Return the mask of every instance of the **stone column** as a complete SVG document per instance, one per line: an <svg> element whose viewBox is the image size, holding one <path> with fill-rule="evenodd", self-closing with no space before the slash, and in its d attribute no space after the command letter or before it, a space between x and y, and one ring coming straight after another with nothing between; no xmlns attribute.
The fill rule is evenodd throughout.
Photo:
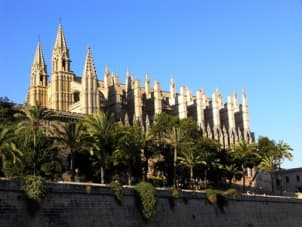
<svg viewBox="0 0 302 227"><path fill-rule="evenodd" d="M154 103L155 115L162 113L162 101L161 103L162 99L161 98L160 83L156 81L154 83Z"/></svg>

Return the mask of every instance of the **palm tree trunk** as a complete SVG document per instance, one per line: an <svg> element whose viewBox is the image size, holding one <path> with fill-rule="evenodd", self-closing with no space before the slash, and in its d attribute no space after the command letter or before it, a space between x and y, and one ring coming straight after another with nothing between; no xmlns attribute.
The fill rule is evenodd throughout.
<svg viewBox="0 0 302 227"><path fill-rule="evenodd" d="M128 184L130 187L131 183L131 175L129 170L128 169L127 176Z"/></svg>
<svg viewBox="0 0 302 227"><path fill-rule="evenodd" d="M280 195L282 195L282 189L283 191L282 187L282 183L281 170L281 161L279 158L278 163L278 177L280 184Z"/></svg>
<svg viewBox="0 0 302 227"><path fill-rule="evenodd" d="M101 164L100 168L100 172L101 184L104 184L104 168Z"/></svg>
<svg viewBox="0 0 302 227"><path fill-rule="evenodd" d="M36 132L34 132L34 142L33 140L34 144L34 154L33 158L34 160L33 159L34 163L34 168L33 173L34 171L34 176L36 176Z"/></svg>
<svg viewBox="0 0 302 227"><path fill-rule="evenodd" d="M174 187L177 187L176 182L176 167L177 153L177 148L175 145L174 151L173 166L173 183Z"/></svg>
<svg viewBox="0 0 302 227"><path fill-rule="evenodd" d="M70 164L71 176L71 180L74 181L75 171L74 165L74 161L75 157L73 156L75 156L73 151L71 151L71 159Z"/></svg>
<svg viewBox="0 0 302 227"><path fill-rule="evenodd" d="M274 193L274 186L273 173L271 173L271 181L272 193Z"/></svg>
<svg viewBox="0 0 302 227"><path fill-rule="evenodd" d="M207 165L204 170L204 174L205 184L205 188L207 188Z"/></svg>
<svg viewBox="0 0 302 227"><path fill-rule="evenodd" d="M190 181L192 184L193 180L193 167L190 167Z"/></svg>
<svg viewBox="0 0 302 227"><path fill-rule="evenodd" d="M148 158L146 158L144 168L144 181L147 181L147 176L149 167L148 164Z"/></svg>
<svg viewBox="0 0 302 227"><path fill-rule="evenodd" d="M246 171L246 170L243 164L242 168L243 170L243 174L242 181L243 179L242 191L244 194L246 187L245 188L246 181L245 183L246 179L245 177Z"/></svg>

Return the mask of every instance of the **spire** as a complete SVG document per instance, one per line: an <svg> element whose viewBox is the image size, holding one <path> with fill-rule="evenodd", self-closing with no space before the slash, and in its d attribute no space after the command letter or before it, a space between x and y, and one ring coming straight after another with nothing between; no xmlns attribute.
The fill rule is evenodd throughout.
<svg viewBox="0 0 302 227"><path fill-rule="evenodd" d="M40 42L39 40L36 48L36 50L33 64L35 64L43 67L45 66L45 62L41 46Z"/></svg>
<svg viewBox="0 0 302 227"><path fill-rule="evenodd" d="M87 75L96 76L96 71L93 59L91 52L91 48L89 47L88 46L88 50L87 52L85 64L84 69L83 76Z"/></svg>
<svg viewBox="0 0 302 227"><path fill-rule="evenodd" d="M37 46L34 60L33 65L33 66L37 66L41 69L45 69L46 71L45 67L46 69L46 66L43 54L42 49L40 42L39 40Z"/></svg>
<svg viewBox="0 0 302 227"><path fill-rule="evenodd" d="M110 71L108 65L105 65L105 74L110 74Z"/></svg>
<svg viewBox="0 0 302 227"><path fill-rule="evenodd" d="M54 48L58 48L62 50L63 49L67 49L67 46L63 30L62 24L60 23L59 25L57 34Z"/></svg>
<svg viewBox="0 0 302 227"><path fill-rule="evenodd" d="M70 71L70 63L69 50L68 50L64 34L63 29L61 23L59 25L55 43L53 50L52 57L52 73L61 71L68 72Z"/></svg>

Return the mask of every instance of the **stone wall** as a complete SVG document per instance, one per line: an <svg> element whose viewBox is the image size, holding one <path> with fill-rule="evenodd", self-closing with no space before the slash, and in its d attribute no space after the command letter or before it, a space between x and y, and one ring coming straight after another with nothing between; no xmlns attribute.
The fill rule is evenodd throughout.
<svg viewBox="0 0 302 227"><path fill-rule="evenodd" d="M246 227L265 226L301 226L302 220L302 201L297 199L265 197L245 196L235 199L228 198L228 205L223 213L216 205L209 204L202 193L182 192L181 197L174 201L170 199L170 191L159 191L158 195L159 199L156 216L148 223L143 220L135 205L134 191L131 189L124 189L124 196L121 206L117 203L112 195L110 188L106 187L63 184L49 184L47 197L39 204L28 201L16 182L0 180L0 226L67 226L100 226L104 227L111 226L129 227L150 226L212 226L242 226Z"/></svg>

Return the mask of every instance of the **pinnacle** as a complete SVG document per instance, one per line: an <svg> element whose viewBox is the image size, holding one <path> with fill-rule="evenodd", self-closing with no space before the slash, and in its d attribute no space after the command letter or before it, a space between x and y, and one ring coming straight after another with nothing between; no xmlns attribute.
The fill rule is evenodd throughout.
<svg viewBox="0 0 302 227"><path fill-rule="evenodd" d="M63 28L61 22L59 25L57 34L54 48L65 49L67 49L67 46L64 34Z"/></svg>
<svg viewBox="0 0 302 227"><path fill-rule="evenodd" d="M42 50L41 46L40 41L38 41L35 54L34 60L34 64L45 66L45 63Z"/></svg>
<svg viewBox="0 0 302 227"><path fill-rule="evenodd" d="M96 76L96 71L93 59L91 52L91 48L89 47L88 47L86 58L84 69L84 74L83 72L84 77L87 73L91 73L89 74L94 75Z"/></svg>

